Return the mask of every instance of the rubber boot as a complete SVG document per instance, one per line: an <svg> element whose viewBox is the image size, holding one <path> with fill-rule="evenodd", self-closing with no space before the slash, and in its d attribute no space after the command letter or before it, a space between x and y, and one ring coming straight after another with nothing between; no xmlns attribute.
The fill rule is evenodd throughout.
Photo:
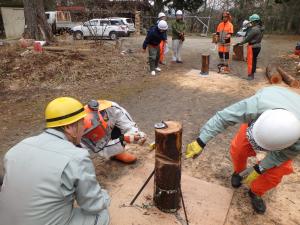
<svg viewBox="0 0 300 225"><path fill-rule="evenodd" d="M247 80L252 81L250 80L254 80L254 74L249 74L247 78Z"/></svg>
<svg viewBox="0 0 300 225"><path fill-rule="evenodd" d="M127 152L123 152L119 154L118 154L113 157L113 159L115 159L119 161L127 164L131 164L135 162L136 162L137 158L136 156Z"/></svg>
<svg viewBox="0 0 300 225"><path fill-rule="evenodd" d="M264 200L259 196L254 193L253 193L250 189L248 193L251 199L252 206L255 211L259 214L264 214L266 210L266 206Z"/></svg>
<svg viewBox="0 0 300 225"><path fill-rule="evenodd" d="M231 184L233 188L239 188L242 184L242 182L241 182L243 178L237 173L233 173L231 177Z"/></svg>

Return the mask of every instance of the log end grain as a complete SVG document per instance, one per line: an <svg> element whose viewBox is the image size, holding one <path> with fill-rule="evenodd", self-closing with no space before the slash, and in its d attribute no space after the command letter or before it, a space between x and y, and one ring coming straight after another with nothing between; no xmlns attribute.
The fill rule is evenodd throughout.
<svg viewBox="0 0 300 225"><path fill-rule="evenodd" d="M167 134L179 132L182 128L182 127L181 123L174 121L165 121L165 123L166 123L168 127L167 128L159 129L155 129L155 132L161 134Z"/></svg>

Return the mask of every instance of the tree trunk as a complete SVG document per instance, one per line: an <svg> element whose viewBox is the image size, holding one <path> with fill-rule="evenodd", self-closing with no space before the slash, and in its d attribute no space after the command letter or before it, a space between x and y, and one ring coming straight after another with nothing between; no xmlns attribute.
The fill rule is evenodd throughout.
<svg viewBox="0 0 300 225"><path fill-rule="evenodd" d="M286 72L280 67L277 68L277 69L280 74L281 74L282 78L286 84L287 83L290 87L296 88L299 88L300 86L300 82L297 80L291 75Z"/></svg>
<svg viewBox="0 0 300 225"><path fill-rule="evenodd" d="M280 74L277 70L277 66L273 64L269 64L266 68L266 76L271 84L276 84L281 83L282 79L281 75Z"/></svg>
<svg viewBox="0 0 300 225"><path fill-rule="evenodd" d="M157 208L165 212L175 212L179 209L180 205L180 196L181 174L181 157L182 135L182 127L180 123L172 121L167 121L166 123L168 127L161 129L155 129L155 141L156 145L155 158L155 167L154 190L154 202Z"/></svg>
<svg viewBox="0 0 300 225"><path fill-rule="evenodd" d="M210 55L202 54L202 63L201 74L204 75L208 75L209 73L209 69Z"/></svg>
<svg viewBox="0 0 300 225"><path fill-rule="evenodd" d="M24 33L24 37L26 38L40 40L44 40L48 42L53 40L53 36L50 25L47 22L44 8L44 4L43 0L23 0L24 6L25 26Z"/></svg>

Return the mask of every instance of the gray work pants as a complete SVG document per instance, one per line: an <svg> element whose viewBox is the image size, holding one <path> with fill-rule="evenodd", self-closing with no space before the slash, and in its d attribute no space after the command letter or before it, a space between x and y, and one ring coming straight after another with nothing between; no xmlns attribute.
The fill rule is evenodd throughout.
<svg viewBox="0 0 300 225"><path fill-rule="evenodd" d="M159 67L158 66L160 54L160 50L159 46L155 47L153 47L149 45L148 47L149 53L149 57L150 71L155 71L155 68Z"/></svg>
<svg viewBox="0 0 300 225"><path fill-rule="evenodd" d="M184 42L178 39L174 39L173 41L172 39L172 46L173 54L172 61L182 61L181 55L181 51L183 43Z"/></svg>

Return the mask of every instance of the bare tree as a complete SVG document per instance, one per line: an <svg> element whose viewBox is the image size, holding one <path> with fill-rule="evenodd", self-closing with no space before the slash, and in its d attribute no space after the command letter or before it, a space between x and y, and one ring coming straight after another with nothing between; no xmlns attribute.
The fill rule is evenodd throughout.
<svg viewBox="0 0 300 225"><path fill-rule="evenodd" d="M30 38L38 40L42 40L51 41L53 40L53 36L50 25L47 22L45 13L44 4L43 0L23 0L24 7L25 25L24 35L26 38Z"/></svg>

